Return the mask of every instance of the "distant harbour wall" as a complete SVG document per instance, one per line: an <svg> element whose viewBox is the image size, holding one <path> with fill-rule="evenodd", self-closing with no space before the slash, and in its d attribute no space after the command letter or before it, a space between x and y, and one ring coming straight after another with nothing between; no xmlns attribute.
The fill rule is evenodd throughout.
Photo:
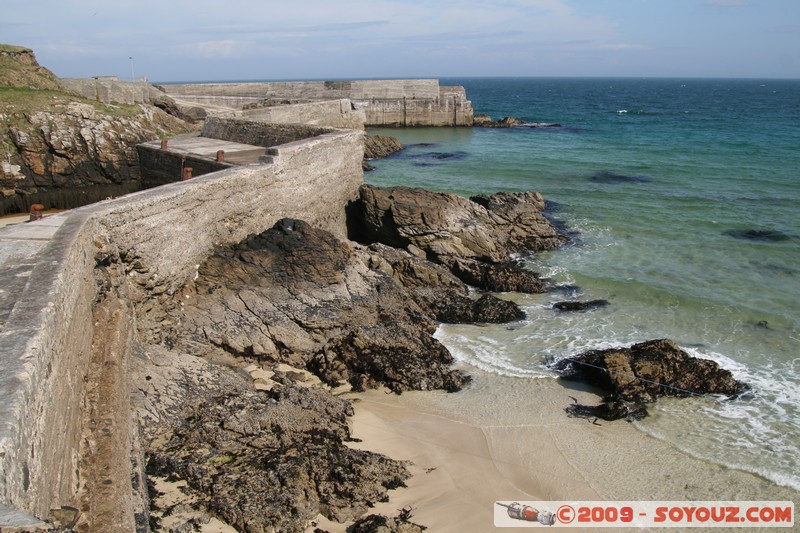
<svg viewBox="0 0 800 533"><path fill-rule="evenodd" d="M416 80L365 80L343 81L223 83L167 84L159 86L171 97L186 104L217 106L240 110L267 102L277 102L284 100L295 103L326 101L348 99L356 109L363 111L366 126L404 127L429 126L472 126L473 110L464 88L440 86L438 80L432 79Z"/></svg>

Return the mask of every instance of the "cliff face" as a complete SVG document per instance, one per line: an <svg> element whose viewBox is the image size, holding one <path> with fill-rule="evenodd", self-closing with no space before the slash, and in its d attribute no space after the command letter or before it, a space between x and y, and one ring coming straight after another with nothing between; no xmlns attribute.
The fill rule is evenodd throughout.
<svg viewBox="0 0 800 533"><path fill-rule="evenodd" d="M39 66L31 50L1 45L0 50L0 213L27 211L34 202L44 204L46 208L70 208L142 188L135 146L139 143L191 129L190 125L148 105L123 105L107 106L62 90L56 77L46 69Z"/></svg>

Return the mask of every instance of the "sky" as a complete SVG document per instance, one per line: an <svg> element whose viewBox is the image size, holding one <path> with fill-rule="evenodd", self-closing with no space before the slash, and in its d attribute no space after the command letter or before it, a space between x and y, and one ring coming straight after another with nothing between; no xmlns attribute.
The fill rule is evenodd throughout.
<svg viewBox="0 0 800 533"><path fill-rule="evenodd" d="M114 75L124 80L145 77L152 82L385 78L439 78L469 76L551 76L800 78L800 0L283 0L138 0L134 2L101 0L6 0L0 25L0 42L33 48L39 63L63 78Z"/></svg>

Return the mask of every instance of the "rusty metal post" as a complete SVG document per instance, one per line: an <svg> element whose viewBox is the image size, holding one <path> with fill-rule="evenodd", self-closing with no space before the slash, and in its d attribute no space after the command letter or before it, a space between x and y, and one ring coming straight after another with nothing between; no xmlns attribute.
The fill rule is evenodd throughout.
<svg viewBox="0 0 800 533"><path fill-rule="evenodd" d="M166 150L168 146L168 141L167 139L163 139L161 140L161 144L160 146L161 150Z"/></svg>
<svg viewBox="0 0 800 533"><path fill-rule="evenodd" d="M185 181L191 178L192 178L193 167L186 167L183 169L183 173L182 180Z"/></svg>
<svg viewBox="0 0 800 533"><path fill-rule="evenodd" d="M43 218L43 214L41 213L46 207L42 204L32 204L30 210L29 217L29 221L41 220Z"/></svg>
<svg viewBox="0 0 800 533"><path fill-rule="evenodd" d="M224 162L224 154L225 156L224 150L218 150L216 154L216 161L219 162Z"/></svg>

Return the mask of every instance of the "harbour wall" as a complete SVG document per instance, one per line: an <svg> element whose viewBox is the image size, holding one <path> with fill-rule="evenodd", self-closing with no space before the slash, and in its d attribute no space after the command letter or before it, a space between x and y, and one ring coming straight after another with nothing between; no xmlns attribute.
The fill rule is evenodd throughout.
<svg viewBox="0 0 800 533"><path fill-rule="evenodd" d="M52 510L77 507L86 530L133 531L143 512L146 489L142 476L136 424L132 419L126 385L126 369L135 340L135 320L130 297L167 298L195 275L199 266L218 244L238 242L250 234L262 232L284 217L300 218L345 238L345 207L362 184L363 131L333 131L270 148L271 162L238 166L111 200L0 230L1 286L18 288L0 303L0 527L35 528L39 520L52 520ZM98 333L113 322L114 339Z"/></svg>
<svg viewBox="0 0 800 533"><path fill-rule="evenodd" d="M293 104L348 99L357 110L363 111L366 126L404 127L421 126L472 126L473 110L463 87L440 86L438 80L432 79L414 80L364 80L342 81L280 82L169 84L159 86L172 98L185 104L205 105L240 110L251 108L258 109L260 105L286 101Z"/></svg>

